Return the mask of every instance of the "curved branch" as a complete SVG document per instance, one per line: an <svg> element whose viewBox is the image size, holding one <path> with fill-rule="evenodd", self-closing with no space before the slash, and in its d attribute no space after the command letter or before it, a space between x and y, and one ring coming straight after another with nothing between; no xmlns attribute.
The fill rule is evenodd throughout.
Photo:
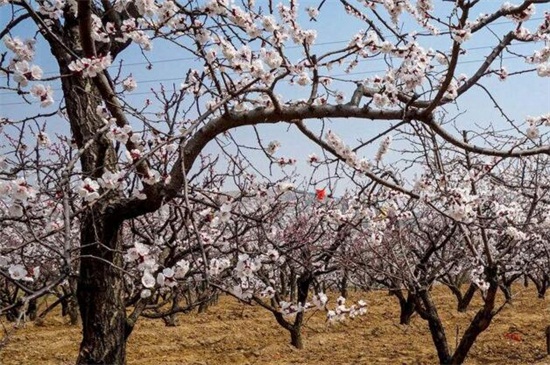
<svg viewBox="0 0 550 365"><path fill-rule="evenodd" d="M470 144L454 137L437 123L433 118L427 118L422 121L438 135L451 144L466 151L478 154L502 157L522 157L540 154L550 154L550 146L546 146L527 149L522 150L515 147L507 150L500 150L482 147Z"/></svg>
<svg viewBox="0 0 550 365"><path fill-rule="evenodd" d="M454 77L455 72L458 62L461 47L458 41L454 40L452 49L451 54L451 58L447 72L445 78L440 87L436 95L426 108L423 113L427 115L431 114L434 109L439 105L443 98ZM469 11L468 7L463 8L463 13L460 20L460 27L463 29L466 23Z"/></svg>
<svg viewBox="0 0 550 365"><path fill-rule="evenodd" d="M345 118L366 119L376 121L416 120L425 124L446 141L459 148L473 153L503 157L514 157L529 156L542 153L550 154L550 146L541 147L522 150L514 147L508 150L501 150L486 148L470 144L456 138L435 122L432 115L425 116L422 109L410 108L406 111L398 109L390 110L380 110L350 105L303 105L283 106L279 109L271 108L259 108L249 111L227 113L211 120L193 134L184 146L182 153L170 173L171 178L169 184L159 183L155 188L155 193L145 200L140 200L136 198L128 199L118 202L114 208L115 214L125 219L134 218L153 211L158 208L161 204L176 197L183 186L184 176L183 165L188 172L205 146L219 135L231 129L243 126L262 124L273 124L284 122L297 125L304 120L328 118ZM402 192L414 198L414 194L370 173L369 177L383 185ZM308 133L303 127L302 132L309 138L317 136Z"/></svg>
<svg viewBox="0 0 550 365"><path fill-rule="evenodd" d="M345 161L345 159L339 155L336 151L320 138L318 137L310 130L304 125L303 121L298 121L296 124L297 128L307 137L322 148L330 152L341 161ZM360 171L372 180L380 184L393 190L395 190L407 195L413 198L418 198L418 195L400 186L390 182L380 177L369 171Z"/></svg>
<svg viewBox="0 0 550 365"><path fill-rule="evenodd" d="M461 95L473 86L485 73L492 63L512 41L515 37L514 32L512 31L507 33L500 43L496 46L473 76L469 79L462 85L457 90L459 96Z"/></svg>
<svg viewBox="0 0 550 365"><path fill-rule="evenodd" d="M549 3L550 0L532 0L530 1L526 1L522 4L516 7L512 8L508 10L500 9L494 13L488 16L481 20L471 28L471 32L474 33L478 31L494 21L504 16L509 15L520 13L526 9L532 4L540 4Z"/></svg>
<svg viewBox="0 0 550 365"><path fill-rule="evenodd" d="M0 33L0 39L1 39L7 34L16 26L22 21L31 17L31 13L26 13L13 20L9 23L6 26Z"/></svg>

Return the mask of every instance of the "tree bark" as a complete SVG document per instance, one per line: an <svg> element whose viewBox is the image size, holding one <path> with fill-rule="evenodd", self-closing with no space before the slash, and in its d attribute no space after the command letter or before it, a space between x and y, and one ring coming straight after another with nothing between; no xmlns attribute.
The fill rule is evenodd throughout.
<svg viewBox="0 0 550 365"><path fill-rule="evenodd" d="M541 287L537 286L538 296L538 298L543 299L545 298L545 295L547 290L550 283L550 276L548 275L544 275L541 281L540 286Z"/></svg>
<svg viewBox="0 0 550 365"><path fill-rule="evenodd" d="M309 291L310 286L313 280L313 276L308 271L300 276L297 280L296 284L297 288L297 300L299 304L303 307L306 303ZM291 337L291 344L298 349L303 349L303 344L301 332L303 323L304 316L304 312L300 310L296 315L294 322L290 331Z"/></svg>
<svg viewBox="0 0 550 365"><path fill-rule="evenodd" d="M340 284L340 293L342 297L347 298L348 296L348 275L347 270L344 270L344 271Z"/></svg>
<svg viewBox="0 0 550 365"><path fill-rule="evenodd" d="M120 365L125 364L125 355L127 331L123 278L121 268L123 264L121 234L122 221L115 217L109 206L119 198L116 192L111 192L85 210L80 221L80 259L78 277L76 284L76 297L82 321L82 337L77 364L109 364ZM81 150L86 144L90 143L87 148L82 150L80 161L82 172L82 179L89 177L95 179L102 176L106 170L117 171L116 152L112 142L104 135L97 132L106 125L97 111L101 98L92 78L84 78L68 69L68 65L72 57L66 54L64 50L58 46L55 40L48 40L58 63L61 75L70 75L60 79L65 98L66 110L74 141ZM68 16L64 25L63 42L77 53L81 52L80 38L77 19ZM76 312L69 298L68 309L71 321L75 320Z"/></svg>
<svg viewBox="0 0 550 365"><path fill-rule="evenodd" d="M100 201L96 201L92 207L88 207L81 220L80 226L81 235L80 239L81 249L80 268L77 282L76 297L80 311L83 330L83 336L77 361L78 364L109 364L120 365L125 364L126 334L126 316L124 298L124 287L121 269L123 264L121 234L122 221L110 213L109 203L116 199L115 192ZM76 77L66 77L62 82L65 95L72 95L65 100L74 138L80 148L91 139L95 141L81 156L83 175L95 178L100 177L106 169L116 172L115 155L112 143L104 136L97 136L97 131L104 125L97 113L98 98L90 81ZM74 323L76 312L70 297L68 305L69 314ZM91 90L87 93L81 91Z"/></svg>
<svg viewBox="0 0 550 365"><path fill-rule="evenodd" d="M470 284L465 294L463 295L458 304L458 312L466 312L477 290L477 286L473 283L470 283Z"/></svg>
<svg viewBox="0 0 550 365"><path fill-rule="evenodd" d="M297 312L293 322L291 323L284 318L283 314L277 311L272 311L273 314L277 322L290 333L291 339L291 345L298 349L303 349L303 343L301 331L304 317L304 312L302 311ZM307 300L309 289L313 280L313 277L311 273L304 273L296 280L294 274L294 281L296 288L297 302L303 306L304 306Z"/></svg>
<svg viewBox="0 0 550 365"><path fill-rule="evenodd" d="M76 279L70 277L68 285L62 287L63 296L61 299L62 311L62 315L64 316L68 315L70 325L78 325L80 317L79 316L78 303L76 295L77 283Z"/></svg>
<svg viewBox="0 0 550 365"><path fill-rule="evenodd" d="M302 339L301 328L294 328L290 331L291 337L291 345L298 349L303 349L303 343Z"/></svg>
<svg viewBox="0 0 550 365"><path fill-rule="evenodd" d="M547 285L544 283L543 283L540 288L537 289L538 293L538 298L541 299L545 299L545 295L547 290Z"/></svg>
<svg viewBox="0 0 550 365"><path fill-rule="evenodd" d="M534 284L536 288L539 300L540 299L544 299L545 298L546 290L547 292L548 282L547 277L543 276L540 281L538 276L530 275L529 278Z"/></svg>
<svg viewBox="0 0 550 365"><path fill-rule="evenodd" d="M414 296L413 294L409 293L406 301L400 301L400 306L401 310L400 315L400 324L405 325L409 325L413 314L415 313L416 309L415 301Z"/></svg>
<svg viewBox="0 0 550 365"><path fill-rule="evenodd" d="M86 212L82 223L81 236L82 247L81 252L80 273L78 281L77 295L82 321L82 330L83 336L78 357L77 364L104 364L121 365L125 364L126 335L126 313L125 309L123 277L121 269L122 265L121 223L103 215L95 207Z"/></svg>
<svg viewBox="0 0 550 365"><path fill-rule="evenodd" d="M290 302L292 302L296 301L297 293L297 285L296 281L297 279L295 271L292 268L291 270L290 279L289 277L290 283L289 288L290 292L289 297L290 295Z"/></svg>
<svg viewBox="0 0 550 365"><path fill-rule="evenodd" d="M388 294L396 296L399 302L400 308L400 325L409 325L411 317L415 313L416 309L416 295L409 292L406 299L401 289L390 289Z"/></svg>
<svg viewBox="0 0 550 365"><path fill-rule="evenodd" d="M472 346L480 334L488 328L495 314L493 311L497 292L499 287L497 280L497 268L493 267L494 268L487 268L487 278L490 285L485 297L483 306L476 314L462 337L458 346L453 355L450 363L454 365L463 364Z"/></svg>
<svg viewBox="0 0 550 365"><path fill-rule="evenodd" d="M500 288L503 293L508 304L512 305L513 303L513 298L511 288L511 286L507 283L500 285Z"/></svg>
<svg viewBox="0 0 550 365"><path fill-rule="evenodd" d="M426 320L427 320L434 345L436 349L440 363L443 364L450 364L451 358L444 328L439 316L437 309L431 298L430 293L426 290L422 290L419 294L420 303L424 306L419 311L420 316Z"/></svg>
<svg viewBox="0 0 550 365"><path fill-rule="evenodd" d="M69 323L71 326L75 326L79 324L80 320L79 312L78 307L78 301L76 297L76 294L73 294L67 299L68 303L67 312L69 316Z"/></svg>

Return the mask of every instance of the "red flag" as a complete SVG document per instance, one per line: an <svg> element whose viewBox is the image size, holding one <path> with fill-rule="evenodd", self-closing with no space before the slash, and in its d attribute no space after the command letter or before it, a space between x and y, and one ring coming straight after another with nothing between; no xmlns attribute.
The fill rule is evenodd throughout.
<svg viewBox="0 0 550 365"><path fill-rule="evenodd" d="M324 200L324 199L326 196L326 192L324 188L322 189L316 189L316 199L320 201Z"/></svg>

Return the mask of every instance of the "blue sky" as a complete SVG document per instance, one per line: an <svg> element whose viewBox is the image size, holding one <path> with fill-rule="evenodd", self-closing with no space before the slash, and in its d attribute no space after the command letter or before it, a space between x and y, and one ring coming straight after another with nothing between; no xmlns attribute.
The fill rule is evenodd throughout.
<svg viewBox="0 0 550 365"><path fill-rule="evenodd" d="M161 82L168 86L174 83L178 88L190 67L200 68L189 56L167 43L156 42L152 51L146 54L154 66L150 71L146 67L146 63L137 46L132 46L116 60L126 63L122 76L132 73L138 82L138 88L130 99L137 106L143 105L150 88L158 89ZM494 77L482 81L506 110L511 118L520 122L528 115L538 115L550 112L550 79L537 77L534 73L512 78L503 83ZM358 30L366 28L365 24L343 13L341 4L335 0L326 0L317 22L310 22L305 11L308 6L316 6L320 1L300 1L303 28L317 28L319 45L314 47L314 52L320 54L336 47L343 47ZM278 140L283 144L276 156L294 157L299 159L298 170L306 172L305 156L313 152L320 154L319 149L299 134L296 130L285 125L260 127L261 136L266 145L271 140ZM480 88L474 88L459 100L460 112L466 112L456 120L460 129L476 129L475 125L485 126L504 122L500 117L496 117L496 110ZM485 30L474 35L464 46L468 51L462 59L457 72L472 75L499 40L490 32ZM358 121L346 120L329 122L332 128L352 146L358 138L369 139L385 127L387 122ZM0 90L0 115L16 119L39 109L22 103L21 98L13 93ZM361 62L351 74L333 71L344 79L360 79L383 73L387 66L380 60ZM38 41L36 62L47 72L55 72L56 66L49 53L49 47L43 42ZM420 39L421 44L435 49L448 50L451 45L450 36ZM277 90L287 99L307 97L309 88L286 85ZM532 67L506 53L501 62L511 73ZM255 145L256 137L251 128L244 128L232 132L233 136L244 144ZM473 14L492 12L500 7L502 1L483 1L474 9ZM492 32L501 35L512 29L514 25L510 22L498 21L490 27ZM66 133L67 129L66 123L58 118L47 120L49 130ZM12 33L23 38L33 34L35 30L30 22L26 22ZM436 15L444 17L452 5L446 2L434 1L437 10ZM527 55L534 49L532 44L517 44L510 48L516 52ZM540 20L545 9L539 5L533 20L526 23L527 27L532 29ZM253 162L265 171L268 163L261 155L250 154ZM0 7L0 18L2 23L6 23L10 16L8 6ZM373 158L379 143L375 143L372 147L365 150L366 157ZM297 59L302 57L300 49L288 49L289 54ZM398 160L399 154L389 154L387 162ZM350 96L350 86L342 86L341 90ZM448 107L449 117L458 112L452 107ZM206 149L216 154L217 148L212 145ZM59 100L62 92L56 90L54 97ZM361 8L357 1L350 1L355 5ZM39 111L52 111L53 107ZM314 129L318 122L310 123ZM267 1L258 0L257 5ZM409 25L410 19L405 18ZM54 84L54 89L60 88ZM1 43L0 50L4 50Z"/></svg>

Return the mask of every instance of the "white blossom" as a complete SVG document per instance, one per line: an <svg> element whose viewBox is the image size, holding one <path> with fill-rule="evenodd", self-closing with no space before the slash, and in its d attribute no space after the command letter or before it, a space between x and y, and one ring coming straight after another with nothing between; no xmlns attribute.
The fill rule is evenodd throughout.
<svg viewBox="0 0 550 365"><path fill-rule="evenodd" d="M85 178L80 184L77 190L79 196L83 197L86 202L91 202L98 199L100 197L99 192L100 187L98 183L90 178Z"/></svg>
<svg viewBox="0 0 550 365"><path fill-rule="evenodd" d="M156 282L155 278L154 277L149 271L145 270L143 273L141 281L143 286L146 288L152 288L155 286Z"/></svg>
<svg viewBox="0 0 550 365"><path fill-rule="evenodd" d="M27 271L25 267L24 266L20 264L15 264L17 265L11 265L8 270L8 272L11 278L15 280L20 280L24 279L27 275Z"/></svg>

